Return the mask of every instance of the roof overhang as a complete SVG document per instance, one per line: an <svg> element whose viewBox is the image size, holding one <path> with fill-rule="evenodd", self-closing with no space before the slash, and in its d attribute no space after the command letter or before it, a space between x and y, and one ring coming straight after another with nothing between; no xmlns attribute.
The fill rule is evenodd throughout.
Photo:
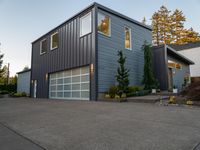
<svg viewBox="0 0 200 150"><path fill-rule="evenodd" d="M186 57L179 53L174 49L171 47L167 45L165 45L165 48L167 52L167 54L170 54L174 57L186 63L187 64L191 65L196 64L194 62Z"/></svg>
<svg viewBox="0 0 200 150"><path fill-rule="evenodd" d="M18 74L20 74L24 73L32 71L30 70L32 69L29 69L25 70L22 71L16 73Z"/></svg>

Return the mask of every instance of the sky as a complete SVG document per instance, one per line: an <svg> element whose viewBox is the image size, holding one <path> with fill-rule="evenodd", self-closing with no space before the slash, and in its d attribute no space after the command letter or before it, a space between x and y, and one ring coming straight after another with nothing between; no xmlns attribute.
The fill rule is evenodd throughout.
<svg viewBox="0 0 200 150"><path fill-rule="evenodd" d="M31 66L31 43L39 37L46 33L89 5L93 3L93 0L0 0L0 52L4 54L4 59L3 57L4 65L10 64L10 75L13 76L18 72L22 70L26 66ZM200 15L199 11L200 5L200 0L151 0L128 0L124 1L120 0L96 0L95 2L99 3L119 12L129 17L142 22L143 17L146 17L148 25L150 23L150 19L153 13L159 9L162 5L166 6L169 10L173 10L177 9L182 10L186 18L185 28L193 27L194 31L200 32Z"/></svg>

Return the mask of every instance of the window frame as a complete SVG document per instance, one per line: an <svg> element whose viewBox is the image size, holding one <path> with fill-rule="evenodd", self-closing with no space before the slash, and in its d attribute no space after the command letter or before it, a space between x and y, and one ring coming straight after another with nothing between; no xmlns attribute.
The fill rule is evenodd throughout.
<svg viewBox="0 0 200 150"><path fill-rule="evenodd" d="M47 38L45 38L41 40L40 43L40 55L42 55L46 53L47 53L48 47L46 51L47 52L42 52L42 42L44 42L46 40L47 43Z"/></svg>
<svg viewBox="0 0 200 150"><path fill-rule="evenodd" d="M111 37L111 17L108 15L104 13L98 11L97 14L97 29L98 33L99 33L107 37ZM109 17L109 34L108 35L98 30L98 18L99 20L98 15L99 14Z"/></svg>
<svg viewBox="0 0 200 150"><path fill-rule="evenodd" d="M50 42L50 50L53 50L58 48L59 46L53 48L52 45L53 47L53 42L52 44L53 40L52 42L53 38L52 37L57 34L58 34L58 46L59 44L59 34L57 30L56 33L55 31L52 35L51 33Z"/></svg>
<svg viewBox="0 0 200 150"><path fill-rule="evenodd" d="M130 50L132 50L132 29L130 27L126 26L124 26L124 45L125 49ZM128 29L130 36L130 48L126 48L126 43L125 45L126 39L126 27Z"/></svg>
<svg viewBox="0 0 200 150"><path fill-rule="evenodd" d="M92 33L92 12L91 11L89 12L84 15L80 17L80 37L86 36L87 35L91 33ZM90 32L83 34L82 33L82 20L87 17L90 16L90 26L91 24Z"/></svg>

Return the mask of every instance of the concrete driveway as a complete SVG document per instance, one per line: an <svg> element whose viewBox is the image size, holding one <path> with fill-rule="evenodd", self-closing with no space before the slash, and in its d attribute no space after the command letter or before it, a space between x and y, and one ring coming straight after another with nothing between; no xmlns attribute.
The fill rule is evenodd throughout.
<svg viewBox="0 0 200 150"><path fill-rule="evenodd" d="M59 150L148 150L186 150L199 149L194 147L200 142L200 108L196 108L169 106L160 106L156 104L124 103L99 102L79 101L49 100L39 99L18 98L20 99L0 99L0 135L4 132L4 136L0 136L0 147L1 150L10 149L10 147L15 141L15 145L12 150L16 150L19 145L16 141L16 138L22 138L21 145L22 148L24 139L24 149L34 149L33 146L38 146L38 149ZM13 135L9 135L7 132L12 132ZM23 148L18 149L23 150Z"/></svg>

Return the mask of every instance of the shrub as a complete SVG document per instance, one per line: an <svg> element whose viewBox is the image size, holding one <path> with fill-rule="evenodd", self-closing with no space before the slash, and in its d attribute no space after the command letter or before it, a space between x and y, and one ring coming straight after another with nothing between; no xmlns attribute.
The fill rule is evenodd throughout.
<svg viewBox="0 0 200 150"><path fill-rule="evenodd" d="M19 93L14 93L10 94L10 96L15 97L26 97L28 95L24 92L17 92Z"/></svg>
<svg viewBox="0 0 200 150"><path fill-rule="evenodd" d="M5 90L1 91L0 90L0 94L4 95L5 94L9 94L9 92Z"/></svg>
<svg viewBox="0 0 200 150"><path fill-rule="evenodd" d="M151 92L148 90L142 90L138 91L130 93L127 94L127 97L136 96L144 96L149 94Z"/></svg>
<svg viewBox="0 0 200 150"><path fill-rule="evenodd" d="M116 86L111 86L109 89L108 94L109 94L111 98L115 98L115 95L119 94L118 93L118 87Z"/></svg>
<svg viewBox="0 0 200 150"><path fill-rule="evenodd" d="M5 85L0 85L0 91L5 91L12 92L16 92L17 86L16 84L7 84L9 85L3 84Z"/></svg>
<svg viewBox="0 0 200 150"><path fill-rule="evenodd" d="M170 96L168 102L170 104L175 104L176 102L176 97L174 96Z"/></svg>
<svg viewBox="0 0 200 150"><path fill-rule="evenodd" d="M128 89L128 93L132 93L137 91L141 91L142 89L142 87L136 86L129 86Z"/></svg>

